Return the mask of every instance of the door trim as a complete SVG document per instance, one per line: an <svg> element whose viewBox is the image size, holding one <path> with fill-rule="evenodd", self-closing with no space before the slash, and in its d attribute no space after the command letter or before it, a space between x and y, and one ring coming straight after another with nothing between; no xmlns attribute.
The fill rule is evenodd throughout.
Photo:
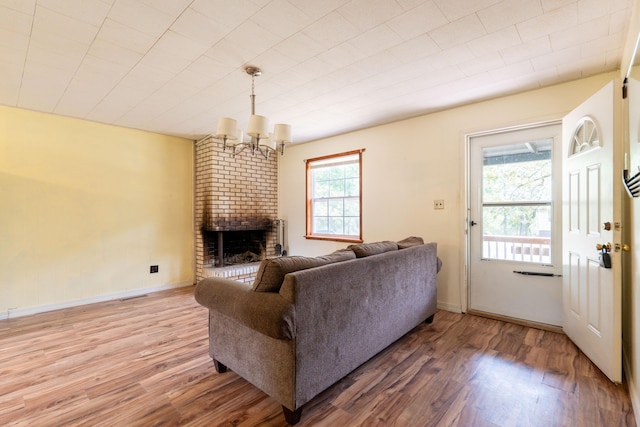
<svg viewBox="0 0 640 427"><path fill-rule="evenodd" d="M473 310L469 308L469 295L470 289L469 282L471 251L469 228L470 212L471 208L470 179L471 150L470 147L471 139L476 137L522 130L551 125L562 125L562 118L551 119L516 125L490 129L465 133L463 142L464 158L464 194L463 241L464 254L463 273L461 284L460 294L461 304L461 312L466 313L480 315L481 312ZM505 316L503 320L511 318Z"/></svg>

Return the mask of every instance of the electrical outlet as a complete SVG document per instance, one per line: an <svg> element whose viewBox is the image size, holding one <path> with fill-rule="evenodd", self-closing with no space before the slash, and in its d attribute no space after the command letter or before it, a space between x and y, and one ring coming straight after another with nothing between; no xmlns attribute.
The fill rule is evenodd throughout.
<svg viewBox="0 0 640 427"><path fill-rule="evenodd" d="M444 209L444 200L434 200L434 209Z"/></svg>
<svg viewBox="0 0 640 427"><path fill-rule="evenodd" d="M150 273L158 273L159 269L159 266L157 265L153 265L151 266L150 267Z"/></svg>

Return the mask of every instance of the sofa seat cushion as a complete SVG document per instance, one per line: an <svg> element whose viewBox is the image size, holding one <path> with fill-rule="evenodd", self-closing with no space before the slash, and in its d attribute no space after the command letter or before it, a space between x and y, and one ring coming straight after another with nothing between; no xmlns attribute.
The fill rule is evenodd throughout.
<svg viewBox="0 0 640 427"><path fill-rule="evenodd" d="M281 286L285 275L289 273L329 264L339 262L355 259L357 255L351 250L340 250L330 254L318 257L292 256L287 256L262 260L252 289L258 292L279 292Z"/></svg>
<svg viewBox="0 0 640 427"><path fill-rule="evenodd" d="M357 244L348 246L348 249L351 249L355 254L357 258L361 258L373 255L375 255L391 251L398 251L398 243L391 241L380 241L380 242Z"/></svg>

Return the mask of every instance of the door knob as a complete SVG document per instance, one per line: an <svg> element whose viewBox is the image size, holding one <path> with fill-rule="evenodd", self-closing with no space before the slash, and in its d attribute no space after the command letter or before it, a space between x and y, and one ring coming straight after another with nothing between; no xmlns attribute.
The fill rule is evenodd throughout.
<svg viewBox="0 0 640 427"><path fill-rule="evenodd" d="M630 245L626 244L616 244L615 247L616 252L618 252L621 250L624 252L626 252L630 250Z"/></svg>
<svg viewBox="0 0 640 427"><path fill-rule="evenodd" d="M600 243L596 245L596 247L598 251L602 251L603 249L607 251L608 253L611 249L611 243L601 244Z"/></svg>

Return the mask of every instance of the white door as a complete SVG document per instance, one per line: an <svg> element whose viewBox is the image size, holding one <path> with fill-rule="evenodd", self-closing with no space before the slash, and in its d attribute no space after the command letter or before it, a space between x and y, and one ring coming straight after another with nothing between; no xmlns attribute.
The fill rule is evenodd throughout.
<svg viewBox="0 0 640 427"><path fill-rule="evenodd" d="M621 382L621 253L615 249L615 242L620 242L621 200L621 175L614 176L614 110L616 106L614 89L615 85L611 82L566 116L563 121L563 327L565 332L588 357L614 382ZM610 245L611 269L601 266L599 258L602 253L596 245Z"/></svg>
<svg viewBox="0 0 640 427"><path fill-rule="evenodd" d="M561 243L560 186L561 164L560 150L562 143L561 123L555 123L470 136L468 140L469 148L469 277L468 308L470 312L481 312L533 322L557 326L562 325L562 316Z"/></svg>

